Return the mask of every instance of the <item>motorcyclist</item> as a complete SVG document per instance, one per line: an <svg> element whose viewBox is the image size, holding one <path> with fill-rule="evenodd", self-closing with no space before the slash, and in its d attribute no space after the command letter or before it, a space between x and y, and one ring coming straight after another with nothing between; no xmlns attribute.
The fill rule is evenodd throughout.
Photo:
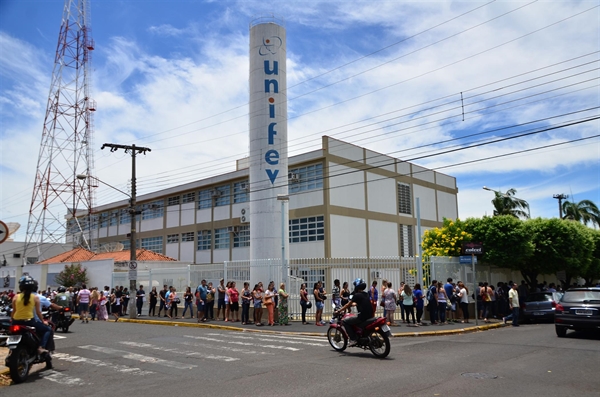
<svg viewBox="0 0 600 397"><path fill-rule="evenodd" d="M62 308L58 305L51 302L48 298L43 295L38 294L34 293L40 300L41 311L52 309L56 311ZM54 333L52 329L47 322L42 319L38 318L37 314L34 311L35 320L42 323L48 327L49 336L46 348L50 351L54 351ZM37 281L34 290L35 292L38 287Z"/></svg>
<svg viewBox="0 0 600 397"><path fill-rule="evenodd" d="M352 325L358 325L368 320L373 317L373 312L369 296L365 291L366 287L366 284L363 279L357 278L353 283L355 289L349 302L336 311L343 311L349 308L350 306L355 305L359 314L346 317L343 320L344 325L350 339L350 346L355 345L357 337Z"/></svg>
<svg viewBox="0 0 600 397"><path fill-rule="evenodd" d="M52 303L56 305L57 312L53 313L52 320L56 325L58 321L58 315L64 308L71 307L71 298L69 294L64 286L60 286L57 290L58 292L54 299Z"/></svg>
<svg viewBox="0 0 600 397"><path fill-rule="evenodd" d="M13 298L12 304L13 310L11 315L12 325L27 325L35 328L37 334L41 341L40 346L38 349L38 354L47 353L46 347L50 336L49 328L42 323L35 320L35 315L42 319L40 298L32 292L36 291L37 283L34 279L27 275L20 277L19 284L20 293Z"/></svg>

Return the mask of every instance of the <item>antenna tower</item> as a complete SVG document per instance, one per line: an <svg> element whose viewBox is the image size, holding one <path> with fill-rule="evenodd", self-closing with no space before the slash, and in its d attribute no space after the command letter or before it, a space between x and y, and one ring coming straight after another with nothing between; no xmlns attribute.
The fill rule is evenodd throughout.
<svg viewBox="0 0 600 397"><path fill-rule="evenodd" d="M95 238L92 234L92 213L94 172L93 153L93 113L96 107L90 96L90 62L94 43L91 36L89 0L65 0L45 117L27 228L25 254L36 246L38 257L43 258L42 243L62 243L73 242L73 246L83 246L89 249L95 248ZM85 179L78 179L76 175L87 175Z"/></svg>

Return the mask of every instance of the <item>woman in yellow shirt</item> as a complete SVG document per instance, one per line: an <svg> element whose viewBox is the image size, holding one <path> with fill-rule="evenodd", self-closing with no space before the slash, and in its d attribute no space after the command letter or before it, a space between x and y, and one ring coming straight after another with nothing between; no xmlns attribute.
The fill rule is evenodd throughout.
<svg viewBox="0 0 600 397"><path fill-rule="evenodd" d="M29 276L23 276L19 281L19 285L20 293L13 298L12 305L13 310L11 315L12 325L25 325L35 327L37 336L41 339L41 345L38 349L39 354L46 352L45 348L50 336L49 328L42 323L35 320L34 312L40 320L43 318L41 311L41 304L38 296L32 293L37 289L37 282Z"/></svg>

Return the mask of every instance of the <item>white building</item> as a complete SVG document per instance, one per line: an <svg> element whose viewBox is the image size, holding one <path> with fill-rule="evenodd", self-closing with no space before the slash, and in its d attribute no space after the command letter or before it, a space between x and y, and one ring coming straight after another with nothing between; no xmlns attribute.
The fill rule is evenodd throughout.
<svg viewBox="0 0 600 397"><path fill-rule="evenodd" d="M456 178L325 136L322 140L322 148L289 158L288 174L289 202L289 258L298 258L412 256L417 255L416 227L417 223L416 200L420 198L420 214L422 231L441 226L444 217L455 219L458 215ZM161 253L178 260L196 264L219 263L224 261L248 259L250 240L249 193L253 187L249 184L248 160L238 160L235 171L136 197L143 213L137 217L138 247ZM85 231L89 226L97 236L100 245L121 242L127 250L131 219L127 211L128 201L124 200L96 208L91 226L80 220ZM77 239L78 224L70 219L67 243Z"/></svg>

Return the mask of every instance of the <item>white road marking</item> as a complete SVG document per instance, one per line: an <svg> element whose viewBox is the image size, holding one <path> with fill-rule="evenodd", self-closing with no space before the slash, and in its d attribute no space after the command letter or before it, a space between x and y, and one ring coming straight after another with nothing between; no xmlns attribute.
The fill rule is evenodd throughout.
<svg viewBox="0 0 600 397"><path fill-rule="evenodd" d="M85 383L82 379L68 376L62 373L58 372L54 370L44 370L46 371L41 371L37 374L42 378L62 385L71 386L81 386L90 385L89 383Z"/></svg>
<svg viewBox="0 0 600 397"><path fill-rule="evenodd" d="M200 352L187 351L169 348L165 348L146 343L132 342L123 341L119 343L129 346L141 348L145 348L162 351L169 352L181 355L197 357L207 359L213 359L228 362L234 361L238 361L241 359L232 357L211 355L206 353Z"/></svg>
<svg viewBox="0 0 600 397"><path fill-rule="evenodd" d="M148 375L155 373L152 371L141 370L140 368L131 367L124 365L110 363L99 360L72 355L64 353L54 353L52 356L53 358L70 362L75 363L82 363L102 367L107 367L111 369L120 373L125 373L135 375Z"/></svg>
<svg viewBox="0 0 600 397"><path fill-rule="evenodd" d="M173 343L180 344L186 346L196 347L212 349L229 351L238 353L247 354L269 355L271 356L276 354L274 353L251 350L226 346L205 343L193 342L177 341Z"/></svg>
<svg viewBox="0 0 600 397"><path fill-rule="evenodd" d="M133 353L126 351L91 345L87 345L83 346L79 346L80 348L94 351L107 354L112 354L117 355L123 358L138 361L144 363L149 363L154 364L180 369L191 369L197 367L196 365L188 364L167 360L157 358Z"/></svg>
<svg viewBox="0 0 600 397"><path fill-rule="evenodd" d="M266 348L282 350L299 351L303 349L291 347L276 345L266 345L234 341L228 341L220 339L214 338L196 336L184 335L184 337L215 342L217 342L247 346L261 347Z"/></svg>
<svg viewBox="0 0 600 397"><path fill-rule="evenodd" d="M315 337L307 336L285 335L278 334L280 335L270 334L256 334L244 333L244 337L249 338L253 337L248 335L255 335L258 337L272 338L279 339L303 340L315 342L326 342L326 338L322 337L314 336ZM231 335L228 333L209 333L206 335L215 336L219 336L223 337Z"/></svg>
<svg viewBox="0 0 600 397"><path fill-rule="evenodd" d="M256 340L264 342L276 342L294 344L298 344L310 346L317 346L322 347L329 345L325 342L319 343L315 343L304 341L299 341L287 339L276 339L269 336L257 336L253 337L234 335L227 335L227 338L243 339L248 340ZM207 334L210 335L218 335L216 334Z"/></svg>
<svg viewBox="0 0 600 397"><path fill-rule="evenodd" d="M54 335L53 338L56 339L65 339L68 337L59 335Z"/></svg>

